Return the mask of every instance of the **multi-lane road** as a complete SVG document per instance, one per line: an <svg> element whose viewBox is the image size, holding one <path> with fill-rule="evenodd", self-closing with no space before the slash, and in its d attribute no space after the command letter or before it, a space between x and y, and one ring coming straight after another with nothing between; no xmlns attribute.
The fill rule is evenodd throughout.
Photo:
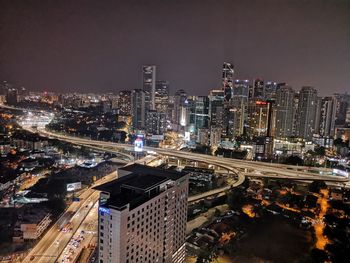
<svg viewBox="0 0 350 263"><path fill-rule="evenodd" d="M90 187L79 196L81 201L72 203L57 221L46 233L28 254L22 262L30 262L47 263L56 262L57 259L79 228L99 198L99 193ZM117 172L113 172L96 182L93 186L100 184L113 179L117 178ZM61 231L61 228L70 222L73 229L65 232Z"/></svg>
<svg viewBox="0 0 350 263"><path fill-rule="evenodd" d="M310 181L315 180L323 180L328 182L345 184L349 182L348 178L341 177L332 175L330 169L319 168L299 167L287 165L266 163L224 158L181 151L174 149L155 148L151 147L145 147L144 150L153 152L162 157L169 156L181 159L186 159L197 162L202 162L219 167L237 175L237 180L227 186L189 197L189 202L194 202L212 196L222 194L231 187L237 186L244 182L245 176L254 177L267 177L293 179ZM61 262L67 254L67 249L74 239L78 238L82 230L85 232L86 226L97 217L96 210L93 208L98 200L98 193L90 187L81 196L81 201L71 205L52 228L50 229L30 252L23 262L41 262L50 263L55 262L59 258ZM120 154L133 161L131 154L126 154L125 151L133 152L133 146L128 144L119 144L111 142L106 142L74 137L50 132L40 129L36 131L45 136L55 138L75 144L93 147L93 148ZM60 225L67 221L74 223L72 231L64 233L58 230ZM97 183L103 183L114 179L117 175L112 173ZM79 250L70 257L74 260L78 254ZM139 162L142 163L149 161L144 159ZM24 127L30 130L31 127ZM86 244L86 239L83 240Z"/></svg>

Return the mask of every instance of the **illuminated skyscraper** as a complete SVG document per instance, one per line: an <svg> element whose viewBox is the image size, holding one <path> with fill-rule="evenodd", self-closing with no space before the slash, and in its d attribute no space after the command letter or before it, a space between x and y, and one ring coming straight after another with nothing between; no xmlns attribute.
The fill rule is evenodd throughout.
<svg viewBox="0 0 350 263"><path fill-rule="evenodd" d="M299 94L299 101L297 117L298 121L297 122L297 133L299 137L307 140L311 140L313 135L315 132L315 128L317 101L317 90L312 87L304 86L301 90Z"/></svg>
<svg viewBox="0 0 350 263"><path fill-rule="evenodd" d="M119 110L119 114L122 115L130 115L132 114L131 107L131 93L133 93L129 90L122 90L124 91L120 91L118 95L117 103Z"/></svg>
<svg viewBox="0 0 350 263"><path fill-rule="evenodd" d="M135 164L122 168L118 170L119 178L95 188L101 191L98 213L98 263L122 263L147 262L181 263L185 262L185 251L188 193L188 174Z"/></svg>
<svg viewBox="0 0 350 263"><path fill-rule="evenodd" d="M164 112L159 112L155 110L148 110L146 116L146 131L151 134L156 135L163 135L166 129L166 113Z"/></svg>
<svg viewBox="0 0 350 263"><path fill-rule="evenodd" d="M219 89L217 90L212 90L210 91L209 100L209 104L210 124L212 126L216 126L223 127L224 115L224 91Z"/></svg>
<svg viewBox="0 0 350 263"><path fill-rule="evenodd" d="M145 108L146 100L146 92L140 89L136 89L132 91L131 96L131 101L132 121L133 129L135 130L137 129L141 129L145 128L146 112L146 106Z"/></svg>
<svg viewBox="0 0 350 263"><path fill-rule="evenodd" d="M325 97L320 100L321 104L320 107L320 111L317 112L317 115L319 115L319 129L318 133L323 137L333 137L335 133L335 124L336 116L337 104L337 100L335 96L331 96L333 97Z"/></svg>
<svg viewBox="0 0 350 263"><path fill-rule="evenodd" d="M248 105L247 124L247 134L250 136L267 136L268 126L269 110L270 104L264 101L260 100L251 100Z"/></svg>
<svg viewBox="0 0 350 263"><path fill-rule="evenodd" d="M275 136L278 138L284 138L293 136L294 111L294 98L295 92L291 87L287 86L283 86L278 89L276 93L276 111Z"/></svg>
<svg viewBox="0 0 350 263"><path fill-rule="evenodd" d="M174 96L174 108L172 121L174 125L174 129L176 130L180 130L182 126L183 127L186 126L187 122L187 112L186 114L187 108L187 94L184 90L180 89L181 90L177 90Z"/></svg>
<svg viewBox="0 0 350 263"><path fill-rule="evenodd" d="M232 97L233 87L234 71L234 67L233 64L226 62L224 62L222 72L222 82L223 86L224 94L225 101L229 101Z"/></svg>
<svg viewBox="0 0 350 263"><path fill-rule="evenodd" d="M264 81L260 79L255 79L253 83L253 97L256 99L264 100L265 98L265 90Z"/></svg>
<svg viewBox="0 0 350 263"><path fill-rule="evenodd" d="M145 102L146 110L150 110L148 109L154 110L155 108L155 100L156 80L156 66L152 65L142 66L143 91L145 91Z"/></svg>
<svg viewBox="0 0 350 263"><path fill-rule="evenodd" d="M167 81L163 81L159 80L161 81L156 81L155 98L155 109L156 111L166 113L168 108L169 100L169 82Z"/></svg>

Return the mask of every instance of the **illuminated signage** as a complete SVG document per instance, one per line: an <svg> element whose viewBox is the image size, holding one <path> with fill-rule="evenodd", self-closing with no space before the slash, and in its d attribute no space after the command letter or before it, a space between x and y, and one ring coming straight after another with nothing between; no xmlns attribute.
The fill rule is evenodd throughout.
<svg viewBox="0 0 350 263"><path fill-rule="evenodd" d="M256 105L266 105L267 103L263 101L256 101Z"/></svg>
<svg viewBox="0 0 350 263"><path fill-rule="evenodd" d="M134 143L134 151L137 152L142 152L143 150L144 143L143 140L143 135L137 135L137 137Z"/></svg>
<svg viewBox="0 0 350 263"><path fill-rule="evenodd" d="M67 188L66 188L68 192L69 192L81 189L82 187L81 182L75 182L77 183L73 183L67 184Z"/></svg>
<svg viewBox="0 0 350 263"><path fill-rule="evenodd" d="M108 208L103 207L99 207L99 212L102 213L110 214L110 209Z"/></svg>

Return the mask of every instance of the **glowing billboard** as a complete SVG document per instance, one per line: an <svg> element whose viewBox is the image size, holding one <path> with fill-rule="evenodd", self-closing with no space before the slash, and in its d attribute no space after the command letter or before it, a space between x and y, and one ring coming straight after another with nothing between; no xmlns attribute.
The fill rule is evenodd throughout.
<svg viewBox="0 0 350 263"><path fill-rule="evenodd" d="M144 144L143 139L143 135L137 135L137 138L135 139L134 146L134 151L137 152L142 152L143 150Z"/></svg>

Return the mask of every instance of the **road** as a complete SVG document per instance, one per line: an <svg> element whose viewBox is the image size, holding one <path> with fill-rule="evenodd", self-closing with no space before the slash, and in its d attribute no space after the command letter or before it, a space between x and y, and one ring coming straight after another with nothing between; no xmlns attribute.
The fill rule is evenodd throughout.
<svg viewBox="0 0 350 263"><path fill-rule="evenodd" d="M117 178L117 173L116 171L97 181L94 185L83 192L80 196L81 201L72 203L57 221L46 233L28 254L22 262L29 262L44 263L56 262L57 257L61 254L63 250L71 239L74 234L85 219L93 206L97 201L99 197L99 193L91 188L95 186ZM61 227L71 221L73 225L73 230L66 233L59 231Z"/></svg>

